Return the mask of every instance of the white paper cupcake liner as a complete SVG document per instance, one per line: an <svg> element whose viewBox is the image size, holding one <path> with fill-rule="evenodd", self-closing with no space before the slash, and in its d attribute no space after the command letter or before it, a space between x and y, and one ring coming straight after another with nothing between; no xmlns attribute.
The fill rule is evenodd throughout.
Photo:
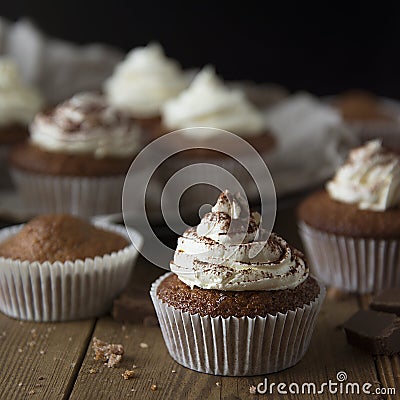
<svg viewBox="0 0 400 400"><path fill-rule="evenodd" d="M113 299L120 294L128 282L138 251L134 246L130 245L117 252L92 259L51 263L47 262L42 263L7 259L0 257L0 311L11 317L23 320L42 321L64 321L88 318L102 315L110 309ZM126 229L121 226L95 223L96 226L121 234L129 239ZM0 242L19 231L23 225L2 229L0 233Z"/></svg>
<svg viewBox="0 0 400 400"><path fill-rule="evenodd" d="M14 181L25 205L28 211L34 213L64 212L84 217L89 217L94 215L121 212L122 204L122 192L125 176L123 175L107 177L72 177L44 175L31 173L13 168L11 172Z"/></svg>
<svg viewBox="0 0 400 400"><path fill-rule="evenodd" d="M163 275L153 283L150 293L159 321L162 333L169 353L174 360L185 367L201 372L217 375L234 376L247 376L264 374L276 372L292 366L301 360L308 348L318 314L325 295L325 288L320 284L320 293L316 299L309 304L295 310L262 317L244 317L240 318L234 317L225 318L219 317L202 316L179 310L161 301L157 296L157 288L162 280L171 273Z"/></svg>
<svg viewBox="0 0 400 400"><path fill-rule="evenodd" d="M312 271L318 277L327 285L351 292L356 292L362 294L376 292L389 287L400 287L400 251L399 240L393 239L352 238L323 232L313 228L302 222L299 226L299 232L305 247Z"/></svg>

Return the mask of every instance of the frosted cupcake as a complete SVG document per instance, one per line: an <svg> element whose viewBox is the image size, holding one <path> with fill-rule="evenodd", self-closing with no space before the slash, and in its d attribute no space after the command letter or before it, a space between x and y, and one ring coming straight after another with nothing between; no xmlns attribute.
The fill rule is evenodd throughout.
<svg viewBox="0 0 400 400"><path fill-rule="evenodd" d="M240 198L233 197L229 192L223 192L210 213L206 214L197 227L188 229L179 239L173 260L170 265L172 273L165 274L152 284L151 295L159 320L164 339L171 357L186 367L211 374L240 376L272 373L289 367L300 361L308 347L320 307L324 297L324 288L313 278L309 276L308 267L301 253L287 244L285 240L273 233L266 242L258 242L260 215L252 212L247 219Z"/></svg>
<svg viewBox="0 0 400 400"><path fill-rule="evenodd" d="M300 232L315 274L328 285L352 292L363 293L375 292L385 288L400 286L400 271L399 267L400 251L399 243L400 235L400 156L384 148L379 141L372 141L359 148L352 150L347 161L337 172L334 178L326 184L326 188L311 195L303 201L298 210Z"/></svg>
<svg viewBox="0 0 400 400"><path fill-rule="evenodd" d="M145 47L136 48L130 51L124 60L116 68L113 75L104 83L104 91L109 102L115 107L128 113L139 121L145 127L159 120L161 109L166 101L178 95L187 85L187 79L178 63L175 61L166 57L161 46L155 42Z"/></svg>
<svg viewBox="0 0 400 400"><path fill-rule="evenodd" d="M5 170L6 167L5 162L10 146L26 139L29 134L28 127L33 118L43 105L43 100L37 91L23 83L18 71L16 64L9 59L4 58L0 58L0 164L0 168Z"/></svg>
<svg viewBox="0 0 400 400"><path fill-rule="evenodd" d="M18 319L40 321L61 321L94 317L102 315L110 309L113 299L119 295L128 281L137 252L130 242L125 228L108 224L95 226L81 219L67 215L42 215L23 225L0 230L0 310L7 315Z"/></svg>
<svg viewBox="0 0 400 400"><path fill-rule="evenodd" d="M26 203L33 212L66 212L84 216L115 212L119 212L121 207L121 195L125 175L140 145L141 140L139 130L132 118L110 106L101 95L94 93L80 93L49 111L37 114L30 128L31 133L29 141L13 149L10 158L13 176L19 191Z"/></svg>

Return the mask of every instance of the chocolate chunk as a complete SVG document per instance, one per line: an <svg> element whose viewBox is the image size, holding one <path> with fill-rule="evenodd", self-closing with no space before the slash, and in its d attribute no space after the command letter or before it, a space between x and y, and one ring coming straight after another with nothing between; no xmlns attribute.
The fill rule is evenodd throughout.
<svg viewBox="0 0 400 400"><path fill-rule="evenodd" d="M392 288L383 291L373 298L371 305L370 303L370 308L377 311L382 311L390 313L394 313L400 316L400 288Z"/></svg>
<svg viewBox="0 0 400 400"><path fill-rule="evenodd" d="M347 338L348 343L354 346L359 347L373 354L380 354L391 355L400 352L400 319L396 314L380 312L371 310L360 310L349 319L343 325Z"/></svg>

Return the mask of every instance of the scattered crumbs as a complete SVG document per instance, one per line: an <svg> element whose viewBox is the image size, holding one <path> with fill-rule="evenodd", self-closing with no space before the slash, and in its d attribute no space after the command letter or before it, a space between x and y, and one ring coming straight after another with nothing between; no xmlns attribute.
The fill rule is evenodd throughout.
<svg viewBox="0 0 400 400"><path fill-rule="evenodd" d="M76 362L73 362L69 365L73 368L76 366Z"/></svg>
<svg viewBox="0 0 400 400"><path fill-rule="evenodd" d="M97 372L97 370L93 368L90 368L89 370L89 374L96 374Z"/></svg>
<svg viewBox="0 0 400 400"><path fill-rule="evenodd" d="M39 354L40 353L42 355L46 354L46 351L44 350L40 350Z"/></svg>
<svg viewBox="0 0 400 400"><path fill-rule="evenodd" d="M124 373L121 374L124 380L128 380L133 378L135 375L135 371L133 370L125 370Z"/></svg>
<svg viewBox="0 0 400 400"><path fill-rule="evenodd" d="M149 347L147 343L143 342L142 342L139 344L140 348L148 348Z"/></svg>
<svg viewBox="0 0 400 400"><path fill-rule="evenodd" d="M175 373L176 373L176 370L173 370L170 372Z"/></svg>
<svg viewBox="0 0 400 400"><path fill-rule="evenodd" d="M250 394L255 394L257 393L257 389L256 386L252 386L254 385L250 386L249 391Z"/></svg>
<svg viewBox="0 0 400 400"><path fill-rule="evenodd" d="M23 385L22 381L21 383L20 381L18 384L18 387L22 387Z"/></svg>
<svg viewBox="0 0 400 400"><path fill-rule="evenodd" d="M38 335L36 329L31 329L31 330L30 332L33 338L36 339Z"/></svg>
<svg viewBox="0 0 400 400"><path fill-rule="evenodd" d="M132 387L131 392L135 392L137 390L133 388Z"/></svg>
<svg viewBox="0 0 400 400"><path fill-rule="evenodd" d="M216 382L216 386L220 387L221 386L221 382Z"/></svg>
<svg viewBox="0 0 400 400"><path fill-rule="evenodd" d="M132 365L132 369L134 369L139 368L135 365Z"/></svg>
<svg viewBox="0 0 400 400"><path fill-rule="evenodd" d="M31 347L35 346L36 342L34 341L29 341L28 343L27 341L27 346Z"/></svg>
<svg viewBox="0 0 400 400"><path fill-rule="evenodd" d="M93 338L93 349L95 353L94 359L104 361L109 368L113 368L117 366L121 360L124 353L124 348L122 344L111 344L100 340L96 338Z"/></svg>
<svg viewBox="0 0 400 400"><path fill-rule="evenodd" d="M152 391L156 391L158 388L156 384L152 384L150 388Z"/></svg>
<svg viewBox="0 0 400 400"><path fill-rule="evenodd" d="M30 395L31 395L35 394L35 390L31 389L28 393Z"/></svg>
<svg viewBox="0 0 400 400"><path fill-rule="evenodd" d="M23 351L22 348L18 348L17 352L18 351L20 353L24 352Z"/></svg>

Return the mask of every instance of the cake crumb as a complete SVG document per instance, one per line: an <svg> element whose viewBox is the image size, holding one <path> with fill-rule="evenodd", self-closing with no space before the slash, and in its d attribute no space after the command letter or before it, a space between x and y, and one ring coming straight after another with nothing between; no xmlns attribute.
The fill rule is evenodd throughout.
<svg viewBox="0 0 400 400"><path fill-rule="evenodd" d="M20 353L24 352L23 351L22 348L18 348L17 352L18 351Z"/></svg>
<svg viewBox="0 0 400 400"><path fill-rule="evenodd" d="M38 377L38 380L42 380L46 379L42 376Z"/></svg>
<svg viewBox="0 0 400 400"><path fill-rule="evenodd" d="M121 374L124 380L128 380L133 378L135 375L135 371L133 370L125 370L123 374Z"/></svg>
<svg viewBox="0 0 400 400"><path fill-rule="evenodd" d="M40 354L42 355L46 354L45 350L40 350Z"/></svg>
<svg viewBox="0 0 400 400"><path fill-rule="evenodd" d="M254 385L250 386L249 391L250 394L255 394L257 393L257 389L256 386L252 386Z"/></svg>
<svg viewBox="0 0 400 400"><path fill-rule="evenodd" d="M93 374L97 373L97 370L93 368L90 368L89 370L89 374Z"/></svg>
<svg viewBox="0 0 400 400"><path fill-rule="evenodd" d="M36 387L40 388L40 387L44 386L40 383L36 383L35 386Z"/></svg>
<svg viewBox="0 0 400 400"><path fill-rule="evenodd" d="M20 381L18 384L18 387L22 387L23 385L22 381L21 383Z"/></svg>
<svg viewBox="0 0 400 400"><path fill-rule="evenodd" d="M34 340L35 339L36 339L38 335L36 329L31 329L31 330L30 332Z"/></svg>
<svg viewBox="0 0 400 400"><path fill-rule="evenodd" d="M68 341L72 341L72 337L70 337L69 336Z"/></svg>
<svg viewBox="0 0 400 400"><path fill-rule="evenodd" d="M176 373L176 370L173 370L170 372L175 373Z"/></svg>
<svg viewBox="0 0 400 400"><path fill-rule="evenodd" d="M26 344L30 347L31 347L35 346L36 342L35 341L31 341Z"/></svg>
<svg viewBox="0 0 400 400"><path fill-rule="evenodd" d="M109 368L113 368L117 366L121 360L124 353L124 348L122 344L111 344L100 340L96 338L93 338L93 349L95 353L94 359L104 361Z"/></svg>
<svg viewBox="0 0 400 400"><path fill-rule="evenodd" d="M156 384L152 384L150 388L152 391L156 391L158 388Z"/></svg>
<svg viewBox="0 0 400 400"><path fill-rule="evenodd" d="M28 393L30 395L31 395L35 394L35 390L31 389Z"/></svg>
<svg viewBox="0 0 400 400"><path fill-rule="evenodd" d="M221 382L216 382L216 386L220 387L221 386Z"/></svg>
<svg viewBox="0 0 400 400"><path fill-rule="evenodd" d="M138 345L142 348L148 348L149 347L147 343L143 342L142 342Z"/></svg>

